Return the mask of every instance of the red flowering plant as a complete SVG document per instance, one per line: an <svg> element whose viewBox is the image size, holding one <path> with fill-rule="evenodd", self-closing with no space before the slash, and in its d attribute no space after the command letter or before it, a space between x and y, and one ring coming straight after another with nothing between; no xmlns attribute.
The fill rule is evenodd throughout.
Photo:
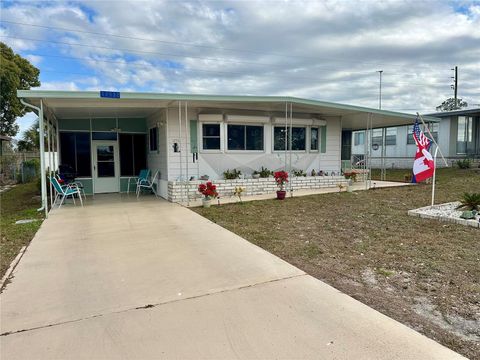
<svg viewBox="0 0 480 360"><path fill-rule="evenodd" d="M218 193L216 190L216 185L215 185L211 182L207 182L204 184L200 184L198 187L198 192L199 192L203 195L206 200L214 199L214 198L218 197Z"/></svg>
<svg viewBox="0 0 480 360"><path fill-rule="evenodd" d="M279 187L280 191L284 191L285 184L288 182L288 172L284 171L279 171L274 173L274 177L278 187Z"/></svg>

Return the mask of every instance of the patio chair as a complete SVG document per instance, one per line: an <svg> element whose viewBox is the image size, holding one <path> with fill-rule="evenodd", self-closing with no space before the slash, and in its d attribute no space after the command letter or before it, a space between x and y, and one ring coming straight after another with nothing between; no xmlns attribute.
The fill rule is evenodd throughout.
<svg viewBox="0 0 480 360"><path fill-rule="evenodd" d="M84 189L83 183L82 182L73 180L74 181L68 181L62 177L58 172L55 176L59 183L61 187L75 186L79 189L83 196L86 201L86 195Z"/></svg>
<svg viewBox="0 0 480 360"><path fill-rule="evenodd" d="M147 189L151 191L157 196L157 192L155 188L154 187L156 184L157 179L159 175L159 170L157 170L151 180L149 179L148 178L138 182L137 187L136 194L137 192L137 198L138 198L142 190L143 189Z"/></svg>
<svg viewBox="0 0 480 360"><path fill-rule="evenodd" d="M146 169L142 169L137 177L130 177L128 178L127 189L127 194L129 193L131 181L133 180L136 190L140 181L141 182L148 179L148 177L150 174L150 170Z"/></svg>
<svg viewBox="0 0 480 360"><path fill-rule="evenodd" d="M79 199L83 208L83 203L82 196L80 188L79 189L77 185L67 185L61 186L57 179L55 177L51 177L49 178L56 192L55 201L54 199L53 205L55 205L57 201L57 199L61 197L61 199L60 203L58 207L60 208L67 197L71 196L75 205L76 205L75 198L78 194Z"/></svg>

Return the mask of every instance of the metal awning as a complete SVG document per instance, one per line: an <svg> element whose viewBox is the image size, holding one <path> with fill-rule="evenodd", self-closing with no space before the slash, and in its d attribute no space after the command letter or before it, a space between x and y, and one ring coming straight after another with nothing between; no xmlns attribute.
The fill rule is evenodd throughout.
<svg viewBox="0 0 480 360"><path fill-rule="evenodd" d="M291 97L267 96L234 96L154 93L139 93L129 92L119 94L120 98L105 98L100 96L100 92L94 91L53 91L31 90L18 90L17 95L33 105L39 106L40 101L59 118L118 117L146 117L163 108L176 106L178 101L187 101L189 108L194 108L200 111L215 110L234 113L236 110L266 112L273 116L285 113L285 104L292 104L293 112L311 115L319 119L333 117L341 118L342 129L358 130L371 128L398 126L412 124L415 118L415 114L410 114L337 103L328 102ZM429 122L439 122L439 118L428 116L423 119ZM370 124L366 125L370 118Z"/></svg>

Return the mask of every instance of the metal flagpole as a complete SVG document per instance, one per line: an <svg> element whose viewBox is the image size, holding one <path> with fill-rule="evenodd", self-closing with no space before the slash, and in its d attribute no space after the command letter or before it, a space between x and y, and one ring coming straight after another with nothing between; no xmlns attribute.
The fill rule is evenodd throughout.
<svg viewBox="0 0 480 360"><path fill-rule="evenodd" d="M436 146L436 147L440 153L444 162L446 167L448 167L448 164L442 152L434 138L424 120L423 121L423 117L417 112L418 117L421 119L422 123L427 130L428 134L430 135L431 139Z"/></svg>
<svg viewBox="0 0 480 360"><path fill-rule="evenodd" d="M446 167L448 167L448 163L444 157L442 152L438 144L435 140L428 127L423 119L423 118L417 111L417 115L421 120L428 133L429 134L431 139L436 146L435 152L434 155L434 169L432 181L432 195L431 206L435 205L434 204L435 192L436 170L436 158L439 151L441 155Z"/></svg>
<svg viewBox="0 0 480 360"><path fill-rule="evenodd" d="M435 188L436 170L436 160L439 149L438 145L437 145L435 150L434 157L434 169L432 183L432 193L431 206L435 205L434 204L435 192Z"/></svg>

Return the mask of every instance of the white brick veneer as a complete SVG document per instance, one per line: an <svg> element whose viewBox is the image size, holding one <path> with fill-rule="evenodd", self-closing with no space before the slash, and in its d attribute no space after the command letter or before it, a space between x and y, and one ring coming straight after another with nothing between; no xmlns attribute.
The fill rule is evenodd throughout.
<svg viewBox="0 0 480 360"><path fill-rule="evenodd" d="M274 178L270 177L271 178L250 179L220 180L211 181L216 185L220 198L232 196L234 191L235 187L239 186L245 189L243 196L267 194L276 192L277 188ZM304 189L318 189L322 188L335 187L340 183L346 186L348 181L342 176L310 176L306 177L296 177L290 178L290 183L286 185L289 191L291 184L293 191ZM190 200L201 197L197 190L199 184L207 182L197 180L195 181L184 182L168 181L168 200L174 202L187 201L187 189Z"/></svg>

